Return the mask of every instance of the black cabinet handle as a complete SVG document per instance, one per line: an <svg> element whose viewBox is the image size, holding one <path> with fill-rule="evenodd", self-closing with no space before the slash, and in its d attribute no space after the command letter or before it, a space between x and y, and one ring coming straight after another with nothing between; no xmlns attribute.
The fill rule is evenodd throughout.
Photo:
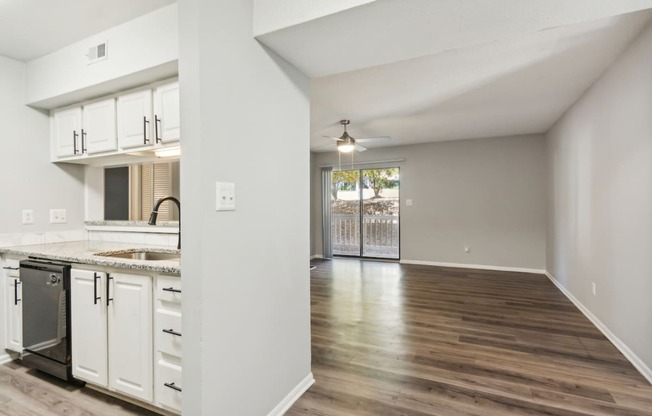
<svg viewBox="0 0 652 416"><path fill-rule="evenodd" d="M73 143L74 153L75 155L78 154L77 145L77 139L78 135L76 131L74 129L73 131Z"/></svg>
<svg viewBox="0 0 652 416"><path fill-rule="evenodd" d="M163 138L159 137L159 126L161 122L161 120L156 114L155 116L155 133L156 143L161 143Z"/></svg>
<svg viewBox="0 0 652 416"><path fill-rule="evenodd" d="M145 115L143 118L143 128L144 144L146 144L150 141L149 140L147 137L147 124L149 124L149 122L146 117Z"/></svg>
<svg viewBox="0 0 652 416"><path fill-rule="evenodd" d="M113 276L112 278L108 272L107 274L107 290L106 288L107 294L107 307L109 306L109 302L113 301L113 299L114 298L110 297L110 281L113 280Z"/></svg>
<svg viewBox="0 0 652 416"><path fill-rule="evenodd" d="M97 283L99 278L100 280L100 276L96 273L94 273L94 304L97 304L97 301L101 299L101 295L99 298L97 295Z"/></svg>
<svg viewBox="0 0 652 416"><path fill-rule="evenodd" d="M15 279L14 292L15 301L14 302L15 306L19 304L17 303L23 299L18 299L18 285L22 283L17 279Z"/></svg>
<svg viewBox="0 0 652 416"><path fill-rule="evenodd" d="M177 336L181 337L182 335L181 333L177 332L172 329L163 329L162 332L176 336Z"/></svg>
<svg viewBox="0 0 652 416"><path fill-rule="evenodd" d="M81 129L81 152L82 154L86 152L87 150L85 146L85 138L86 134L84 131L84 129Z"/></svg>
<svg viewBox="0 0 652 416"><path fill-rule="evenodd" d="M176 386L174 382L172 383L164 383L164 387L165 386L179 392L182 392L182 388Z"/></svg>
<svg viewBox="0 0 652 416"><path fill-rule="evenodd" d="M20 269L16 267L4 266L3 269L6 270L18 270Z"/></svg>
<svg viewBox="0 0 652 416"><path fill-rule="evenodd" d="M181 293L181 290L173 288L174 287L169 287L171 288L163 288L162 290L164 291L176 293Z"/></svg>

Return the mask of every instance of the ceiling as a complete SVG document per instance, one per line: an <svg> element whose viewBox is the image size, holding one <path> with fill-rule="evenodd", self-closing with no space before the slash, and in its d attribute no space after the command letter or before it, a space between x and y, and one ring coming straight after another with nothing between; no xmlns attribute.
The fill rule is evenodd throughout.
<svg viewBox="0 0 652 416"><path fill-rule="evenodd" d="M315 151L334 150L333 141L321 136L340 136L339 119L351 119L349 131L354 137L391 135L392 141L364 145L368 148L448 140L543 133L574 103L627 46L651 19L652 0L494 0L490 1L468 0L377 0L368 4L261 35L260 40L312 78L311 105L311 149Z"/></svg>
<svg viewBox="0 0 652 416"><path fill-rule="evenodd" d="M50 53L70 44L175 2L174 0L11 0L0 0L0 55L18 60L27 61Z"/></svg>

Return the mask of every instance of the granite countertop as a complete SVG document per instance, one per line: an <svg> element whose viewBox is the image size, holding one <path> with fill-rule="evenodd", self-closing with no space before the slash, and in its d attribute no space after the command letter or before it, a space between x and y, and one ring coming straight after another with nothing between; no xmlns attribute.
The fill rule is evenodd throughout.
<svg viewBox="0 0 652 416"><path fill-rule="evenodd" d="M104 220L97 220L95 221L85 221L86 226L128 227L154 227L148 225L148 221L138 221ZM179 221L157 221L156 227L179 227Z"/></svg>
<svg viewBox="0 0 652 416"><path fill-rule="evenodd" d="M0 254L10 254L28 257L35 257L72 263L96 265L119 268L175 274L180 274L180 260L144 260L126 259L113 257L97 256L96 253L109 252L119 252L126 253L146 249L153 252L179 254L180 250L160 246L141 244L118 243L87 240L89 241L79 241L20 246L0 248Z"/></svg>

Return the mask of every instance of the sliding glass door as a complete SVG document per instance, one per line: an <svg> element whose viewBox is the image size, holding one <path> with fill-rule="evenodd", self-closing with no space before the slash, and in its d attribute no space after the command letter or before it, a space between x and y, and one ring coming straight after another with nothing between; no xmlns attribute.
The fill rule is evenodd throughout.
<svg viewBox="0 0 652 416"><path fill-rule="evenodd" d="M400 255L399 222L399 168L386 168L384 169L373 169L334 171L332 175L331 198L331 239L333 255L375 258L398 259Z"/></svg>

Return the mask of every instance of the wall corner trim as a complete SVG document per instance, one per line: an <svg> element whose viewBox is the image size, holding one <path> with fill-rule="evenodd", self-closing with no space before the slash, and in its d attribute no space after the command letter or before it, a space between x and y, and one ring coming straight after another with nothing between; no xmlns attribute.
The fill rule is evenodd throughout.
<svg viewBox="0 0 652 416"><path fill-rule="evenodd" d="M602 333L631 363L647 380L652 385L652 370L622 341L614 334L610 331L608 327L603 323L587 308L576 298L572 294L569 290L562 285L552 274L545 270L545 274L556 287L602 332Z"/></svg>
<svg viewBox="0 0 652 416"><path fill-rule="evenodd" d="M499 271L516 272L540 274L544 274L547 272L542 269L536 269L515 267L497 266L488 265L468 264L458 263L438 262L415 260L400 259L399 263L404 264L423 265L445 267L476 269Z"/></svg>
<svg viewBox="0 0 652 416"><path fill-rule="evenodd" d="M297 386L292 389L285 398L282 399L277 405L267 416L281 416L302 396L304 392L308 390L315 382L312 372L310 372L304 379L297 384Z"/></svg>

